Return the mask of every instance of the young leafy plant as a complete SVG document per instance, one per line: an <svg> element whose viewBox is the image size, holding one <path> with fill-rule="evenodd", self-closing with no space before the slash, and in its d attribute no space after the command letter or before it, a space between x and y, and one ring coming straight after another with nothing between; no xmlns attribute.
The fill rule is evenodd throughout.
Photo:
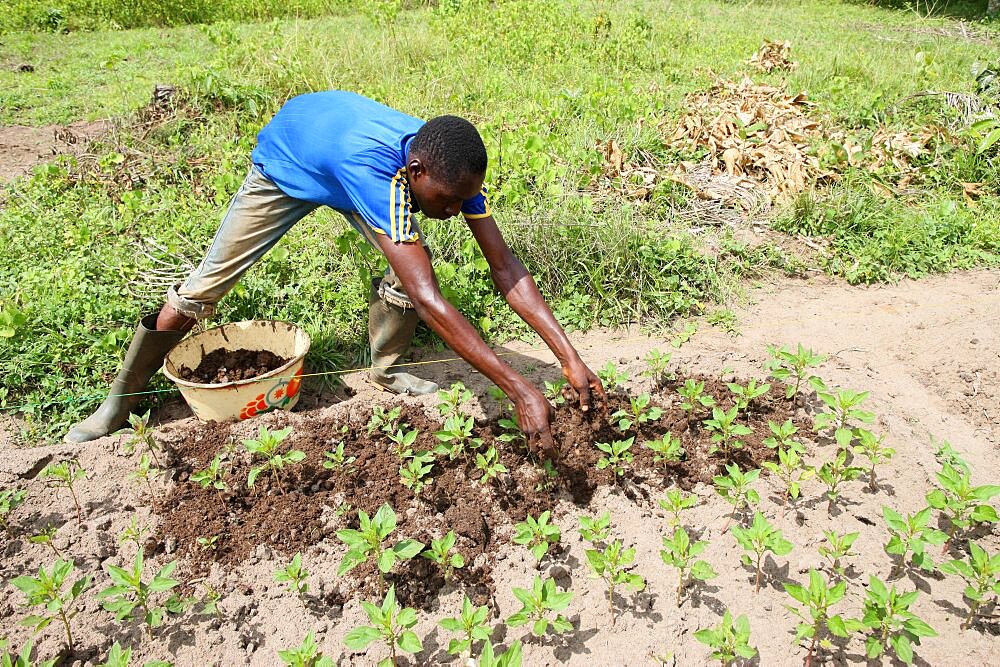
<svg viewBox="0 0 1000 667"><path fill-rule="evenodd" d="M704 394L705 385L704 381L697 382L689 377L681 387L677 389L678 394L684 399L679 406L686 412L693 413L698 407L711 408L715 407L715 399L710 395Z"/></svg>
<svg viewBox="0 0 1000 667"><path fill-rule="evenodd" d="M92 585L92 578L89 574L76 580L68 591L63 591L67 578L74 569L74 562L66 560L57 559L50 572L40 566L36 577L20 576L11 580L12 584L26 596L26 605L30 607L42 607L40 614L31 614L20 621L21 625L31 628L35 632L39 632L56 619L60 620L64 627L70 652L74 651L74 645L70 622L77 613L80 596Z"/></svg>
<svg viewBox="0 0 1000 667"><path fill-rule="evenodd" d="M787 419L784 423L778 424L769 420L768 425L772 435L763 440L763 444L772 449L786 449L794 452L799 455L805 454L805 450L804 446L792 437L800 430L793 423L791 419Z"/></svg>
<svg viewBox="0 0 1000 667"><path fill-rule="evenodd" d="M520 641L513 642L509 648L502 653L497 654L491 642L487 640L483 646L482 652L477 663L477 667L521 667L522 663L522 646Z"/></svg>
<svg viewBox="0 0 1000 667"><path fill-rule="evenodd" d="M595 446L607 455L600 458L597 463L597 468L601 470L609 467L615 475L616 478L624 475L625 469L633 463L634 455L630 450L634 442L634 437L629 437L628 439L609 443L595 443Z"/></svg>
<svg viewBox="0 0 1000 667"><path fill-rule="evenodd" d="M826 543L818 547L818 553L830 562L832 571L839 577L845 577L845 569L841 564L841 560L850 556L859 555L855 552L851 551L852 546L861 533L856 532L839 535L835 532L830 530L825 530L824 533L826 539Z"/></svg>
<svg viewBox="0 0 1000 667"><path fill-rule="evenodd" d="M139 446L145 446L155 462L158 469L162 467L156 453L160 447L149 424L150 410L141 415L129 414L128 421L130 427L122 430L126 433L130 433L131 437L124 444L125 454L132 455Z"/></svg>
<svg viewBox="0 0 1000 667"><path fill-rule="evenodd" d="M10 529L9 519L10 513L23 503L27 495L27 490L8 490L0 491L0 524L9 535Z"/></svg>
<svg viewBox="0 0 1000 667"><path fill-rule="evenodd" d="M624 432L633 426L655 421L661 418L663 411L659 406L650 406L651 400L650 394L644 393L636 397L630 397L629 410L619 410L611 415L611 419L617 426L620 431Z"/></svg>
<svg viewBox="0 0 1000 667"><path fill-rule="evenodd" d="M607 391L612 391L621 387L628 381L628 374L624 371L619 371L616 365L609 360L603 369L597 370L597 374L603 385Z"/></svg>
<svg viewBox="0 0 1000 667"><path fill-rule="evenodd" d="M402 409L401 406L397 406L387 411L383 406L376 404L372 406L372 415L367 425L367 429L369 434L379 431L388 434L394 433L403 425L399 423Z"/></svg>
<svg viewBox="0 0 1000 667"><path fill-rule="evenodd" d="M1000 601L1000 552L991 556L981 547L970 540L969 545L969 556L967 560L952 560L941 565L940 572L956 575L964 579L967 585L963 592L965 598L969 600L969 612L962 624L962 629L967 629L975 619L979 611L984 605L989 603L990 595Z"/></svg>
<svg viewBox="0 0 1000 667"><path fill-rule="evenodd" d="M462 382L454 382L448 390L440 389L437 394L439 401L437 408L440 414L444 417L448 417L459 413L459 409L462 404L471 400L473 396L471 391L466 388Z"/></svg>
<svg viewBox="0 0 1000 667"><path fill-rule="evenodd" d="M708 542L698 541L692 543L688 534L683 527L677 527L674 531L672 536L663 538L664 550L660 551L661 558L665 564L678 570L678 583L676 593L676 605L680 608L683 591L688 584L688 576L696 580L703 581L716 577L716 573L708 562L695 559L708 546Z"/></svg>
<svg viewBox="0 0 1000 667"><path fill-rule="evenodd" d="M907 553L913 553L910 562L913 566L929 571L934 569L934 562L926 552L928 545L943 545L949 537L941 531L929 526L932 515L932 508L928 507L912 515L903 516L887 506L883 506L883 516L891 536L889 542L884 546L886 553L900 557L900 563L905 566Z"/></svg>
<svg viewBox="0 0 1000 667"><path fill-rule="evenodd" d="M98 664L97 667L130 667L132 658L132 648L123 648L116 640L109 650L105 662ZM173 667L173 663L158 660L154 660L143 663L143 667Z"/></svg>
<svg viewBox="0 0 1000 667"><path fill-rule="evenodd" d="M302 553L297 551L291 562L283 568L274 572L275 581L286 584L289 591L294 593L298 596L304 607L306 606L305 595L308 590L308 585L307 578L310 574L302 565Z"/></svg>
<svg viewBox="0 0 1000 667"><path fill-rule="evenodd" d="M448 416L442 428L435 435L440 443L433 453L447 455L451 461L460 456L467 460L466 449L478 449L482 444L482 439L472 437L474 422L473 416L466 417L457 413Z"/></svg>
<svg viewBox="0 0 1000 667"><path fill-rule="evenodd" d="M815 476L816 472L814 468L805 466L803 461L797 452L791 449L778 448L778 462L768 461L762 462L762 466L776 476L783 483L785 501L789 504L799 497L802 483Z"/></svg>
<svg viewBox="0 0 1000 667"><path fill-rule="evenodd" d="M190 477L191 481L198 484L204 489L212 488L216 490L217 496L221 504L224 506L225 502L222 492L228 489L228 484L223 480L222 461L222 454L215 456L207 468L192 473Z"/></svg>
<svg viewBox="0 0 1000 667"><path fill-rule="evenodd" d="M34 647L32 640L27 638L21 648L21 650L19 654L8 653L8 643L6 639L0 640L0 667L55 667L56 663L59 658L55 658L41 662L31 663L31 655Z"/></svg>
<svg viewBox="0 0 1000 667"><path fill-rule="evenodd" d="M455 531L449 531L444 537L431 541L430 548L422 552L423 557L437 564L441 571L446 582L450 581L456 569L464 568L465 562L464 555L453 550L457 539Z"/></svg>
<svg viewBox="0 0 1000 667"><path fill-rule="evenodd" d="M719 625L699 630L694 633L697 640L713 649L711 657L719 661L724 665L729 665L738 657L750 660L757 654L757 650L749 644L751 632L748 619L744 614L734 620L727 608Z"/></svg>
<svg viewBox="0 0 1000 667"><path fill-rule="evenodd" d="M356 460L356 456L345 456L344 442L339 442L336 448L330 451L323 452L324 458L322 464L323 468L337 473L342 472L349 473L352 469L353 465Z"/></svg>
<svg viewBox="0 0 1000 667"><path fill-rule="evenodd" d="M753 433L749 427L735 422L739 410L735 406L727 411L713 407L712 418L704 421L703 423L707 429L713 432L711 439L714 444L709 449L710 455L721 451L724 456L728 457L736 450L743 449L743 443L736 438Z"/></svg>
<svg viewBox="0 0 1000 667"><path fill-rule="evenodd" d="M784 556L791 552L794 547L792 543L782 537L782 532L770 524L761 512L755 512L753 522L750 527L744 529L734 525L731 530L739 545L747 552L740 557L745 565L756 567L755 584L755 593L759 592L762 575L762 563L764 555L769 552L777 556Z"/></svg>
<svg viewBox="0 0 1000 667"><path fill-rule="evenodd" d="M397 659L397 647L404 652L414 654L422 650L422 642L415 632L410 629L416 625L418 620L415 610L411 608L402 608L396 601L394 586L390 586L387 592L381 606L365 601L361 603L372 625L356 627L347 633L344 642L351 650L360 651L365 649L374 641L381 639L389 649L391 656L379 662L379 667L395 666Z"/></svg>
<svg viewBox="0 0 1000 667"><path fill-rule="evenodd" d="M752 488L752 484L758 480L760 471L756 469L742 474L737 464L728 464L726 467L727 475L714 476L713 480L717 493L733 506L732 518L735 518L752 505L757 505L760 501L759 494Z"/></svg>
<svg viewBox="0 0 1000 667"><path fill-rule="evenodd" d="M661 439L643 442L643 446L654 453L654 463L662 463L666 472L667 463L681 460L685 456L685 451L679 438L672 436L669 433L664 435Z"/></svg>
<svg viewBox="0 0 1000 667"><path fill-rule="evenodd" d="M153 594L169 591L181 583L169 577L177 565L176 560L166 564L157 572L149 583L143 582L144 558L143 548L139 548L130 570L108 564L107 569L113 585L101 591L98 596L104 609L113 613L119 622L131 616L136 609L140 609L148 634L152 638L152 630L162 625L165 614L176 601L174 597L168 600L162 608L153 604Z"/></svg>
<svg viewBox="0 0 1000 667"><path fill-rule="evenodd" d="M53 551L57 558L62 558L62 554L56 547L54 543L54 538L58 529L51 524L46 524L46 527L28 538L28 542L35 544L43 544L49 547Z"/></svg>
<svg viewBox="0 0 1000 667"><path fill-rule="evenodd" d="M566 399L563 393L569 382L564 377L560 377L555 382L544 381L544 396L548 399L555 405L561 405L565 403Z"/></svg>
<svg viewBox="0 0 1000 667"><path fill-rule="evenodd" d="M579 519L579 530L581 537L596 546L605 542L608 538L610 534L610 512L605 512L601 516L594 518L583 514Z"/></svg>
<svg viewBox="0 0 1000 667"><path fill-rule="evenodd" d="M461 638L450 640L447 651L451 655L458 655L467 651L470 661L473 655L473 646L476 641L487 641L490 636L490 629L486 622L489 617L489 609L485 606L474 607L468 596L464 596L462 609L458 617L444 618L439 621L439 625L446 630L460 634Z"/></svg>
<svg viewBox="0 0 1000 667"><path fill-rule="evenodd" d="M686 494L679 489L671 489L667 491L665 498L659 500L659 506L669 513L668 524L669 528L674 528L680 525L680 513L684 510L698 505L698 497L693 494Z"/></svg>
<svg viewBox="0 0 1000 667"><path fill-rule="evenodd" d="M215 551L217 547L217 543L219 539L219 535L213 535L215 536L199 537L196 540L203 551Z"/></svg>
<svg viewBox="0 0 1000 667"><path fill-rule="evenodd" d="M512 588L513 595L522 603L522 609L507 619L507 624L513 628L532 623L532 633L536 636L543 636L550 627L557 635L572 629L572 625L560 612L568 606L573 596L572 592L557 592L554 579L549 578L543 582L537 574L534 578L532 589ZM557 613L554 619L550 617L553 612Z"/></svg>
<svg viewBox="0 0 1000 667"><path fill-rule="evenodd" d="M141 549L146 534L150 532L149 528L144 526L140 527L137 522L137 517L132 515L129 526L124 529L119 537L119 543L124 544L128 542L133 542L137 549Z"/></svg>
<svg viewBox="0 0 1000 667"><path fill-rule="evenodd" d="M529 549L537 562L541 561L551 545L558 543L561 535L559 527L550 523L551 512L547 510L541 513L537 520L529 514L524 521L515 525L515 535L513 539L513 543L525 546Z"/></svg>
<svg viewBox="0 0 1000 667"><path fill-rule="evenodd" d="M142 454L136 470L130 473L130 477L139 482L144 482L148 489L151 497L155 497L155 492L151 484L151 480L160 472L158 468L152 466L152 462L149 454Z"/></svg>
<svg viewBox="0 0 1000 667"><path fill-rule="evenodd" d="M949 521L948 540L954 539L960 529L965 530L978 523L997 523L998 517L996 509L987 503L993 497L1000 494L1000 486L996 485L972 486L969 469L961 469L944 462L941 470L937 475L940 487L930 492L926 497L928 504L933 508L944 512Z"/></svg>
<svg viewBox="0 0 1000 667"><path fill-rule="evenodd" d="M797 395L803 383L808 384L818 391L825 388L820 378L812 374L809 369L820 365L826 360L825 356L817 354L813 350L804 348L800 342L794 352L786 347L769 346L768 351L772 358L765 365L771 373L771 377L786 384L786 398L791 400Z"/></svg>
<svg viewBox="0 0 1000 667"><path fill-rule="evenodd" d="M840 484L856 479L864 473L862 468L846 465L847 452L841 449L833 459L824 463L816 472L816 476L827 486L828 508L828 513L832 513L834 505L838 501Z"/></svg>
<svg viewBox="0 0 1000 667"><path fill-rule="evenodd" d="M304 460L306 456L301 450L291 450L284 454L278 453L282 443L292 432L291 427L271 432L266 426L261 426L257 440L244 440L243 445L252 455L264 458L264 464L252 468L248 474L247 487L253 488L256 480L260 473L270 471L272 479L284 495L285 490L280 481L279 474L287 465L298 463Z"/></svg>
<svg viewBox="0 0 1000 667"><path fill-rule="evenodd" d="M429 474L433 467L434 455L430 451L414 453L410 451L404 458L404 464L400 467L399 472L402 484L413 491L414 495L419 497L425 486L430 483Z"/></svg>
<svg viewBox="0 0 1000 667"><path fill-rule="evenodd" d="M495 447L491 446L483 453L477 452L475 456L475 467L483 472L478 481L483 484L489 484L491 480L495 479L501 474L507 473L508 469L499 461L499 456Z"/></svg>
<svg viewBox="0 0 1000 667"><path fill-rule="evenodd" d="M79 461L75 459L70 459L47 465L39 475L55 487L66 487L71 495L76 509L78 525L82 524L82 510L74 489L73 484L80 479L86 477L86 470L81 467Z"/></svg>
<svg viewBox="0 0 1000 667"><path fill-rule="evenodd" d="M913 664L913 644L920 644L920 638L937 636L936 632L925 622L908 610L920 593L916 590L904 594L898 593L895 587L890 590L883 582L874 576L870 576L863 608L863 618L858 621L847 621L848 630L865 630L869 632L865 642L867 658L874 660L887 650L892 650L901 661L907 664Z"/></svg>
<svg viewBox="0 0 1000 667"><path fill-rule="evenodd" d="M770 391L770 383L758 384L755 379L750 379L745 386L737 383L728 383L727 386L734 396L735 400L735 406L739 412L746 412L753 401Z"/></svg>
<svg viewBox="0 0 1000 667"><path fill-rule="evenodd" d="M644 359L647 365L647 369L643 371L643 375L651 377L656 388L662 387L666 379L674 378L673 374L668 374L668 367L671 360L672 354L668 352L663 354L657 349L650 350Z"/></svg>
<svg viewBox="0 0 1000 667"><path fill-rule="evenodd" d="M387 503L382 505L372 518L362 510L358 511L360 530L344 529L337 532L337 537L348 546L348 551L345 555L338 569L338 575L342 576L356 567L370 560L375 560L379 574L380 593L385 590L384 574L389 572L398 560L409 560L421 552L424 546L420 541L404 539L391 546L384 544L396 527L398 517Z"/></svg>
<svg viewBox="0 0 1000 667"><path fill-rule="evenodd" d="M314 632L310 631L298 647L278 651L278 655L283 664L289 667L335 667L334 661L320 652L315 640Z"/></svg>
<svg viewBox="0 0 1000 667"><path fill-rule="evenodd" d="M510 444L515 444L519 442L523 445L528 444L525 435L519 425L517 417L515 413L511 413L508 417L499 418L497 422L502 431L497 437L499 441Z"/></svg>
<svg viewBox="0 0 1000 667"><path fill-rule="evenodd" d="M860 443L853 447L854 454L866 458L869 463L869 490L875 492L878 488L876 478L876 466L887 463L895 453L895 449L883 446L885 435L878 436L866 429L855 429L855 434Z"/></svg>
<svg viewBox="0 0 1000 667"><path fill-rule="evenodd" d="M614 627L616 620L614 601L614 593L616 586L624 585L640 592L645 586L645 579L639 575L629 572L635 561L635 548L625 548L621 540L615 540L606 546L603 550L594 548L585 550L588 562L595 576L604 580L607 585L609 611Z"/></svg>
<svg viewBox="0 0 1000 667"><path fill-rule="evenodd" d="M419 434L418 429L412 429L408 430L398 429L396 432L387 434L387 436L395 445L394 452L401 458L408 456L412 453L412 446L415 442Z"/></svg>
<svg viewBox="0 0 1000 667"><path fill-rule="evenodd" d="M828 650L833 647L832 643L823 636L825 632L844 639L850 635L844 619L838 615L830 615L830 608L842 599L846 591L846 582L841 581L833 585L823 579L819 572L810 568L808 587L792 583L783 583L785 591L804 607L800 608L789 605L783 605L802 621L796 627L796 641L810 640L805 661L806 667L810 666L817 647Z"/></svg>
<svg viewBox="0 0 1000 667"><path fill-rule="evenodd" d="M819 432L831 427L835 428L835 433L852 430L851 423L855 421L865 423L870 423L874 421L875 417L874 413L860 409L861 405L869 398L870 392L859 392L843 389L819 391L817 395L831 411L818 414L814 421L814 429Z"/></svg>

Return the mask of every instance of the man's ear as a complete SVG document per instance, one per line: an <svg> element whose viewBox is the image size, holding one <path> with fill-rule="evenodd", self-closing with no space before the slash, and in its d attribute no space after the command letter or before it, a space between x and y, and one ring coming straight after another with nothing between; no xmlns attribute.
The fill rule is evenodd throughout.
<svg viewBox="0 0 1000 667"><path fill-rule="evenodd" d="M412 156L407 165L407 174L411 179L416 178L421 178L427 174L427 169L423 162L418 158Z"/></svg>

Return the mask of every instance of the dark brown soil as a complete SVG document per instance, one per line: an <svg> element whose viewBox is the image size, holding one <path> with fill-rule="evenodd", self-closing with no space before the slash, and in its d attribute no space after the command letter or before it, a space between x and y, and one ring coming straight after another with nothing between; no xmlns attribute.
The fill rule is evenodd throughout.
<svg viewBox="0 0 1000 667"><path fill-rule="evenodd" d="M458 580L481 605L492 599L492 571L498 546L507 540L511 525L552 508L560 497L584 506L600 486L614 485L636 504L655 503L662 490L676 484L688 489L698 482L710 483L729 461L738 463L742 469L757 468L774 453L761 442L769 435L767 420L781 422L793 416L792 406L784 397L784 386L774 386L769 394L757 399L742 419L754 430L730 461L709 453L711 434L702 424L709 411L689 417L679 406L673 382L652 399L665 411L660 419L623 434L599 410L584 414L575 406L559 405L552 431L562 453L551 478L523 445L497 441L502 430L494 419L477 425L475 435L483 440L483 450L495 444L509 473L488 485L481 484L470 453L468 460L438 456L431 472L433 482L417 497L399 481L400 460L392 443L380 431L370 435L363 420L319 418L300 427L285 441L285 450L298 449L306 453L303 463L283 470L279 487L269 474L261 474L253 490L245 485L250 467L260 464L229 437L229 425L209 423L195 439L181 443L175 453L181 462L175 491L156 508L164 519L155 541L160 549L168 541L204 568L213 560L225 564L245 560L263 543L288 556L327 539L336 540L336 530L358 527L358 510L373 514L387 502L398 514L398 526L390 541L408 537L427 543L453 529L458 537L457 546L469 565L456 573ZM417 558L400 565L388 577L406 604L427 607L445 582L430 560ZM595 467L602 454L593 443L619 440L634 435L634 461L621 476ZM227 491L204 489L188 480L191 473L205 467L217 453L226 449ZM420 431L413 450L430 450L438 444L434 434L441 424L411 406L404 406L402 419ZM640 444L669 433L680 439L686 453L681 462L654 464L653 453ZM359 595L372 596L377 586L374 565L366 564L349 573ZM345 455L357 457L350 470L336 472L323 468L324 452L334 448L343 441ZM722 407L731 407L732 399L725 383L712 378L700 378ZM629 405L626 395L610 397L609 414ZM216 550L203 551L196 538L218 536Z"/></svg>
<svg viewBox="0 0 1000 667"><path fill-rule="evenodd" d="M185 380L205 384L213 384L233 382L257 377L284 365L290 360L281 357L268 350L248 350L244 349L230 350L222 348L213 351L204 356L198 366L193 370L186 366L180 368L180 377Z"/></svg>

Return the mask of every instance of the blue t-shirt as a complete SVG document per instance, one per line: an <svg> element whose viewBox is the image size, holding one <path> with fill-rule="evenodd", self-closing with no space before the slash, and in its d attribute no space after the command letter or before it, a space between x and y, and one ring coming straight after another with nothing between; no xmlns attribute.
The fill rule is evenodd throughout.
<svg viewBox="0 0 1000 667"><path fill-rule="evenodd" d="M290 99L258 134L258 143L251 156L253 163L287 195L349 213L356 212L377 232L388 235L394 242L412 242L420 238L412 221L411 197L406 172L406 163L410 144L424 122L354 93L341 91L328 91L301 95ZM484 191L464 202L461 210L466 219L484 218L490 214Z"/></svg>

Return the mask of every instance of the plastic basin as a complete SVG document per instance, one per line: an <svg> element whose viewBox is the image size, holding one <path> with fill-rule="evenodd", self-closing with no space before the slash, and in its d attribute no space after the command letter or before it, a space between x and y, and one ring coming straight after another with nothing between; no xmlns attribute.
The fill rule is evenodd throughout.
<svg viewBox="0 0 1000 667"><path fill-rule="evenodd" d="M287 322L264 320L253 320L226 324L186 338L179 343L165 356L163 370L165 375L177 385L183 397L196 417L203 421L229 421L246 419L276 409L291 409L298 401L304 357L310 348L310 339L304 330ZM220 348L235 350L269 351L290 361L284 365L262 375L240 381L212 384L203 384L182 379L179 372L181 367L196 368L204 356Z"/></svg>

